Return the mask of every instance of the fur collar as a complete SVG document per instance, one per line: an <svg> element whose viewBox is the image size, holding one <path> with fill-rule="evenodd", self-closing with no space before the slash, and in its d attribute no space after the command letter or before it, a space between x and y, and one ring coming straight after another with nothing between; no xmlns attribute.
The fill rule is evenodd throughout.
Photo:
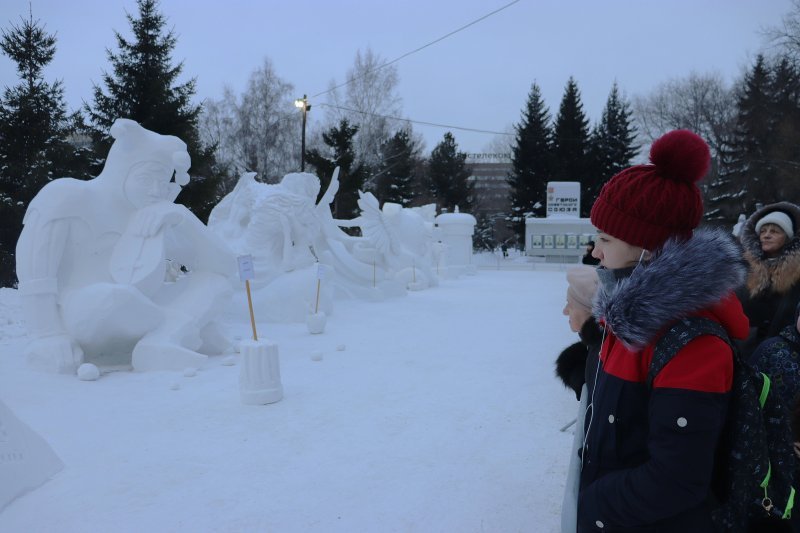
<svg viewBox="0 0 800 533"><path fill-rule="evenodd" d="M598 347L602 341L602 330L593 316L585 321L578 334L582 343L588 347L593 345Z"/></svg>
<svg viewBox="0 0 800 533"><path fill-rule="evenodd" d="M621 280L609 291L601 289L595 301L593 311L628 348L638 351L648 345L664 327L676 320L718 303L741 285L745 280L746 266L741 257L741 251L728 232L718 229L698 229L689 240L669 239L653 259L636 267L629 277Z"/></svg>
<svg viewBox="0 0 800 533"><path fill-rule="evenodd" d="M786 294L800 278L800 207L787 201L766 206L755 212L746 222L742 229L741 242L744 249L744 257L749 266L749 274L747 280L747 287L750 297L754 297L763 292L771 290L780 294ZM779 256L771 259L764 257L758 236L755 230L756 223L764 216L771 212L777 210L784 211L795 220L795 236L787 243Z"/></svg>

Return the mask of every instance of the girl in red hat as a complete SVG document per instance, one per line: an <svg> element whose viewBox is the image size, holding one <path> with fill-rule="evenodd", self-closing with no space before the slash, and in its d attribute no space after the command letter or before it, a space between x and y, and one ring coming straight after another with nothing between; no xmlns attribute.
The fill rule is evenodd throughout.
<svg viewBox="0 0 800 533"><path fill-rule="evenodd" d="M663 136L652 145L649 164L630 167L615 175L603 188L591 211L592 224L600 230L593 255L600 260L600 290L592 311L605 330L596 373L588 381L589 404L586 415L578 514L578 531L648 531L689 533L712 531L710 489L715 451L726 416L733 373L733 354L728 344L716 336L704 335L688 343L658 374L650 387L645 384L654 347L661 334L677 320L690 316L701 316L720 323L734 340L746 337L749 323L734 292L743 283L746 273L739 249L727 231L697 230L703 210L701 194L696 184L708 171L711 159L707 144L693 132L678 129Z"/></svg>

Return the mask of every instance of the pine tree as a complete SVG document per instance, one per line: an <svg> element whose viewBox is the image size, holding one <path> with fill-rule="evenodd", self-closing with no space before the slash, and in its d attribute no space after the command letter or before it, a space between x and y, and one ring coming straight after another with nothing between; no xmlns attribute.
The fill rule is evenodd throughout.
<svg viewBox="0 0 800 533"><path fill-rule="evenodd" d="M510 187L511 205L510 222L518 243L522 244L525 232L525 218L529 216L545 216L546 187L551 171L551 151L552 132L549 113L543 101L539 86L534 83L529 94L521 123L515 126L516 133L515 144L512 149L512 170L508 180Z"/></svg>
<svg viewBox="0 0 800 533"><path fill-rule="evenodd" d="M375 178L375 195L381 203L392 202L407 207L411 205L415 197L416 163L419 158L419 149L413 140L408 130L401 129L381 146L381 159Z"/></svg>
<svg viewBox="0 0 800 533"><path fill-rule="evenodd" d="M726 218L736 218L739 213L752 213L757 202L770 203L778 200L771 196L769 190L775 179L775 168L768 155L772 137L773 112L771 106L772 93L769 67L764 57L759 55L750 71L745 75L737 103L737 113L736 124L731 141L720 151L724 166L719 173L725 185L716 193L726 199L724 205L718 200L719 209Z"/></svg>
<svg viewBox="0 0 800 533"><path fill-rule="evenodd" d="M66 176L82 179L88 178L88 152L70 145L68 138L75 130L76 116L67 114L61 81L50 83L43 80L43 68L53 60L56 49L55 34L49 34L39 20L34 20L32 15L27 19L22 19L18 26L12 24L9 30L3 30L0 50L16 63L20 84L4 90L0 105L0 221L0 285L9 286L15 283L14 251L21 228L23 215L31 199L52 179Z"/></svg>
<svg viewBox="0 0 800 533"><path fill-rule="evenodd" d="M429 159L428 172L428 185L431 193L438 203L440 210L454 211L457 205L460 211L468 212L472 209L473 195L473 186L468 180L470 173L466 166L466 153L459 151L453 133L447 132L440 143L434 148Z"/></svg>
<svg viewBox="0 0 800 533"><path fill-rule="evenodd" d="M102 77L107 93L99 86L94 86L94 106L84 106L93 126L92 135L95 149L103 161L112 141L109 135L109 128L117 118L127 118L137 121L145 128L161 134L176 136L186 142L192 162L191 181L182 191L177 201L190 207L200 219L205 220L213 207L218 202L220 177L215 168L214 147L202 147L198 130L198 118L201 108L190 103L195 91L195 78L181 84L175 84L184 67L182 62L173 66L171 56L177 40L173 31L164 32L166 20L158 10L158 0L137 0L138 18L127 15L133 34L133 40L125 39L119 32L115 32L119 53L107 52L114 74L104 73Z"/></svg>
<svg viewBox="0 0 800 533"><path fill-rule="evenodd" d="M610 92L600 121L593 130L590 141L591 158L593 162L592 171L587 174L585 187L582 187L582 203L589 206L593 205L604 183L617 173L630 165L630 161L638 153L638 148L635 144L636 132L629 103L620 96L618 87L615 81Z"/></svg>
<svg viewBox="0 0 800 533"><path fill-rule="evenodd" d="M339 188L332 207L333 217L341 219L351 219L359 215L358 198L358 191L362 189L367 175L365 167L361 164L355 164L355 155L353 143L353 138L358 131L358 125L350 125L347 119L342 119L338 127L334 127L322 134L324 143L330 148L328 155L323 154L319 149L312 149L306 153L306 162L315 167L321 182L320 199L329 184L335 168L339 166Z"/></svg>
<svg viewBox="0 0 800 533"><path fill-rule="evenodd" d="M576 181L581 183L581 216L588 216L594 198L592 197L593 183L589 176L591 165L589 149L589 122L585 115L580 97L580 92L574 79L570 76L565 90L555 122L552 153L553 157L552 177L549 181Z"/></svg>
<svg viewBox="0 0 800 533"><path fill-rule="evenodd" d="M770 104L772 111L772 139L767 156L773 163L775 174L775 180L771 185L771 192L765 192L763 198L770 193L775 200L796 199L800 194L800 183L796 178L800 160L800 73L795 62L786 57L777 59L772 69L770 91L772 96Z"/></svg>

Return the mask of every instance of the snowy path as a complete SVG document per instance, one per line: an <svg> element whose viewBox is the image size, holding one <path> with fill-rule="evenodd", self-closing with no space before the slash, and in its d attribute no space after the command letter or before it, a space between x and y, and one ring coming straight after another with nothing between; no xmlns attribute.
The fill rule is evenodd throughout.
<svg viewBox="0 0 800 533"><path fill-rule="evenodd" d="M21 336L14 291L0 291L0 337L0 400L48 441L67 467L43 487L16 500L0 513L0 532L170 532L175 531L264 532L556 532L571 434L558 432L574 415L577 403L552 374L556 353L575 339L561 314L566 286L563 272L481 272L476 276L443 282L440 287L382 303L339 302L324 335L310 336L303 325L261 325L259 334L279 342L284 399L276 404L257 407L241 405L238 395L238 366L227 367L216 357L193 378L177 373L112 373L95 382L33 372L21 361ZM249 325L245 318L229 324L231 334L247 336ZM321 349L325 360L315 363L308 354Z"/></svg>

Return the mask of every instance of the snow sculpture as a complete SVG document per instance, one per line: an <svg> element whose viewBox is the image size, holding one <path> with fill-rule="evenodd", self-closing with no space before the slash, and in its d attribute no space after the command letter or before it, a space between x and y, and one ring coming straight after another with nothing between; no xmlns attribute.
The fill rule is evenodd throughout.
<svg viewBox="0 0 800 533"><path fill-rule="evenodd" d="M53 371L73 372L85 359L107 364L131 363L135 370L176 369L201 366L208 354L219 353L228 346L213 320L232 289L229 279L236 271L235 257L229 248L184 206L173 203L182 186L189 182L190 159L185 143L176 137L156 134L127 119L117 119L111 129L113 143L101 174L87 182L63 177L48 184L35 196L26 213L16 253L20 293L31 340L26 352L30 364ZM189 273L167 283L168 258L188 267Z"/></svg>
<svg viewBox="0 0 800 533"><path fill-rule="evenodd" d="M9 503L19 496L38 487L64 468L63 464L46 441L15 416L5 404L0 401L0 477L3 481L0 485L0 512Z"/></svg>
<svg viewBox="0 0 800 533"><path fill-rule="evenodd" d="M441 241L443 245L445 258L448 265L448 270L457 275L463 273L475 273L477 270L472 260L473 250L472 238L476 222L475 216L465 213L460 213L457 205L454 213L443 213L436 217L436 222L439 228Z"/></svg>
<svg viewBox="0 0 800 533"><path fill-rule="evenodd" d="M328 205L321 202L317 205L316 200L320 187L318 177L308 173L288 173L278 185L258 183L253 172L242 176L234 189L213 209L209 218L209 227L230 244L236 253L252 255L255 278L252 282L254 310L259 319L274 322L302 322L316 304L316 276L314 248L321 235L322 211L329 211ZM318 307L330 315L332 307L330 286L324 285L320 294ZM326 198L335 194L338 182L326 192Z"/></svg>
<svg viewBox="0 0 800 533"><path fill-rule="evenodd" d="M433 205L415 209L404 208L398 204L387 202L380 209L378 201L372 193L359 191L358 205L363 210L360 216L346 224L350 226L359 226L366 241L378 252L381 266L387 270L390 276L401 279L408 284L416 284L410 288L421 288L438 285L438 278L431 269L435 262L432 233L432 224L426 222L424 215L436 210Z"/></svg>
<svg viewBox="0 0 800 533"><path fill-rule="evenodd" d="M252 254L255 274L254 286L264 286L281 274L311 265L315 260L310 249L320 231L316 201L320 186L318 178L310 173L288 173L277 186L259 183L255 180L256 173L246 173L239 180L233 191L222 199L212 211L209 220L209 227L228 242L237 253Z"/></svg>
<svg viewBox="0 0 800 533"><path fill-rule="evenodd" d="M362 214L354 220L338 220L333 218L330 207L338 190L338 168L322 198L316 203L320 188L319 178L309 173L288 173L278 185L258 183L253 173L243 175L234 190L215 207L209 219L209 227L233 247L237 254L253 255L255 276L253 301L256 313L262 320L303 322L311 312L331 315L334 293L370 299L381 299L386 296L402 294L414 282L419 288L435 285L439 282L431 269L436 259L432 235L435 205L407 210L396 204L386 203L381 211L377 199L370 193L359 193ZM330 283L323 282L318 304L316 295L317 273L316 263L330 267ZM363 237L349 236L341 227L361 227Z"/></svg>

